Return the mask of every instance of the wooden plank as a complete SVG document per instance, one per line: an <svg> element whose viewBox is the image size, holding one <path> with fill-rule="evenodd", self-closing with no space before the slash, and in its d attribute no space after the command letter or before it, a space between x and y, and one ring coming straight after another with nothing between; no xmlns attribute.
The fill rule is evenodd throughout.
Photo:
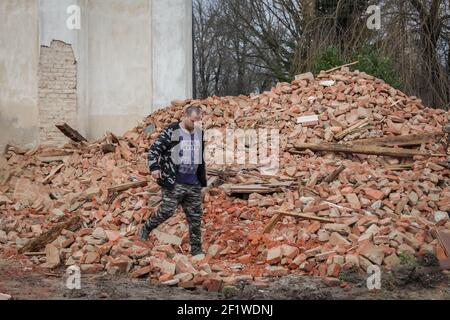
<svg viewBox="0 0 450 320"><path fill-rule="evenodd" d="M318 152L339 152L353 154L361 154L372 155L387 156L405 158L417 156L441 157L445 157L445 155L439 154L429 154L429 153L416 150L405 149L401 148L391 148L374 146L356 145L334 144L326 143L320 144L304 143L295 145L295 149L300 150L310 150Z"/></svg>
<svg viewBox="0 0 450 320"><path fill-rule="evenodd" d="M120 185L108 188L108 192L110 193L126 191L126 190L140 187L144 187L148 185L148 181L141 181L137 182L134 182Z"/></svg>
<svg viewBox="0 0 450 320"><path fill-rule="evenodd" d="M73 141L78 143L83 142L88 142L88 140L82 136L79 132L70 127L67 123L63 123L55 126L67 137Z"/></svg>
<svg viewBox="0 0 450 320"><path fill-rule="evenodd" d="M27 256L44 256L47 254L44 252L25 252L24 255Z"/></svg>
<svg viewBox="0 0 450 320"><path fill-rule="evenodd" d="M45 184L49 183L53 178L65 165L66 164L62 164L60 165L51 171L51 173L44 179L42 183Z"/></svg>
<svg viewBox="0 0 450 320"><path fill-rule="evenodd" d="M386 166L386 168L385 169L389 171L400 171L409 170L413 169L414 165L412 164L400 164L398 165L394 165Z"/></svg>
<svg viewBox="0 0 450 320"><path fill-rule="evenodd" d="M437 237L444 250L446 253L447 257L449 257L450 259L450 233L449 233L442 231L437 231Z"/></svg>
<svg viewBox="0 0 450 320"><path fill-rule="evenodd" d="M288 212L282 211L277 211L277 213L279 213L283 215L294 217L307 220L317 221L325 223L336 223L336 221L331 219L324 218L311 215L295 213Z"/></svg>
<svg viewBox="0 0 450 320"><path fill-rule="evenodd" d="M355 62L350 63L339 66L325 71L325 73L330 73L334 71L338 70L345 67L349 67L355 65L359 63L359 61L355 61Z"/></svg>
<svg viewBox="0 0 450 320"><path fill-rule="evenodd" d="M47 272L44 272L43 275L50 277L54 277L58 278L62 276L60 274L56 274Z"/></svg>
<svg viewBox="0 0 450 320"><path fill-rule="evenodd" d="M282 218L284 216L289 216L302 219L308 220L317 221L325 223L336 223L336 221L331 219L324 218L311 215L295 213L284 211L276 211L275 213L265 227L264 232L266 234L271 232L276 225Z"/></svg>
<svg viewBox="0 0 450 320"><path fill-rule="evenodd" d="M208 184L208 189L215 188L221 185L222 184L221 179L220 177L216 176L210 176L208 179L207 186Z"/></svg>
<svg viewBox="0 0 450 320"><path fill-rule="evenodd" d="M109 141L112 143L120 144L119 143L119 139L115 134L111 132L107 132L107 136Z"/></svg>
<svg viewBox="0 0 450 320"><path fill-rule="evenodd" d="M235 185L229 184L223 185L221 188L227 192L233 194L239 193L242 194L249 194L254 193L265 194L278 192L282 192L283 188L287 188L291 186L293 182L279 182L281 183L266 184L238 185L240 184Z"/></svg>
<svg viewBox="0 0 450 320"><path fill-rule="evenodd" d="M62 162L66 160L69 156L70 155L62 155L58 156L38 156L37 159L38 160L45 163L58 162Z"/></svg>
<svg viewBox="0 0 450 320"><path fill-rule="evenodd" d="M348 135L353 133L354 132L362 130L360 129L362 128L368 125L369 125L369 123L368 119L364 119L351 126L345 130L335 135L335 139L340 140L344 138Z"/></svg>
<svg viewBox="0 0 450 320"><path fill-rule="evenodd" d="M389 136L377 138L373 138L357 140L350 142L354 145L365 145L388 146L414 146L419 145L437 137L441 137L445 134L441 132L433 132L431 133L417 134L413 135L393 136Z"/></svg>
<svg viewBox="0 0 450 320"><path fill-rule="evenodd" d="M127 142L120 140L119 143L120 153L121 151L122 156L126 161L130 161L132 160L132 156L133 154L130 149Z"/></svg>
<svg viewBox="0 0 450 320"><path fill-rule="evenodd" d="M40 153L36 156L47 157L56 157L65 156L69 156L73 155L74 151L74 150L63 149L59 149L57 150L50 150L43 152Z"/></svg>
<svg viewBox="0 0 450 320"><path fill-rule="evenodd" d="M282 191L283 190L280 188L275 189L235 189L229 190L227 191L233 194L250 194L254 193L263 194L267 194L279 192L283 192Z"/></svg>
<svg viewBox="0 0 450 320"><path fill-rule="evenodd" d="M283 216L283 214L279 213L275 213L272 217L268 224L266 226L264 230L264 234L266 234L270 233L279 221L280 221Z"/></svg>
<svg viewBox="0 0 450 320"><path fill-rule="evenodd" d="M78 200L72 204L69 209L70 214L71 213L76 211L87 202L89 201L87 200L79 200L78 202Z"/></svg>
<svg viewBox="0 0 450 320"><path fill-rule="evenodd" d="M59 224L53 227L46 232L41 235L33 240L32 240L26 245L19 250L19 253L22 254L26 252L36 252L46 246L47 244L52 242L57 239L60 234L63 230L68 230L77 226L81 221L81 217L77 215L72 217L67 221Z"/></svg>
<svg viewBox="0 0 450 320"><path fill-rule="evenodd" d="M346 168L344 165L341 165L339 168L332 172L329 176L324 179L324 182L329 183L333 182Z"/></svg>
<svg viewBox="0 0 450 320"><path fill-rule="evenodd" d="M218 176L222 178L234 177L235 176L240 172L236 170L236 171L225 169L221 170L211 169L207 169L207 174L210 176Z"/></svg>

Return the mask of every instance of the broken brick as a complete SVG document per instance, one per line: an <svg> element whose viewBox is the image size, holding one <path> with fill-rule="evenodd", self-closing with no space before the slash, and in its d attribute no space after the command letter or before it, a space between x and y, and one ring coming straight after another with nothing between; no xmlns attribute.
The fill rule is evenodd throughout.
<svg viewBox="0 0 450 320"><path fill-rule="evenodd" d="M361 209L361 204L357 195L353 193L349 193L351 194L346 194L345 196L351 207L351 208L356 209Z"/></svg>
<svg viewBox="0 0 450 320"><path fill-rule="evenodd" d="M191 273L195 274L199 272L193 267L188 258L185 256L183 256L181 255L176 258L175 259L176 265L175 263L176 268L176 272L177 274L182 273Z"/></svg>
<svg viewBox="0 0 450 320"><path fill-rule="evenodd" d="M275 277L280 277L284 276L288 274L288 272L284 267L278 266L269 266L268 269L270 276Z"/></svg>
<svg viewBox="0 0 450 320"><path fill-rule="evenodd" d="M205 289L209 292L221 292L221 291L223 287L223 281L224 280L211 278L205 281L204 284Z"/></svg>
<svg viewBox="0 0 450 320"><path fill-rule="evenodd" d="M380 266L383 262L384 257L384 253L382 249L376 246L369 242L364 244L358 249L361 255L366 258L373 263Z"/></svg>
<svg viewBox="0 0 450 320"><path fill-rule="evenodd" d="M281 248L281 253L283 257L288 257L286 258L294 259L299 253L299 249L296 247L291 246L287 245L282 245Z"/></svg>
<svg viewBox="0 0 450 320"><path fill-rule="evenodd" d="M89 252L85 255L84 262L86 264L92 264L100 262L100 255L96 252Z"/></svg>
<svg viewBox="0 0 450 320"><path fill-rule="evenodd" d="M60 265L61 261L60 256L60 252L58 248L52 244L48 244L45 248L46 260L45 267L51 269L52 269Z"/></svg>
<svg viewBox="0 0 450 320"><path fill-rule="evenodd" d="M351 243L340 234L336 232L333 232L330 237L329 239L329 243L334 246L347 247L351 245Z"/></svg>
<svg viewBox="0 0 450 320"><path fill-rule="evenodd" d="M274 247L276 248L269 249L267 253L267 260L266 258L267 263L272 265L280 263L281 261L282 256L282 252L281 247Z"/></svg>
<svg viewBox="0 0 450 320"><path fill-rule="evenodd" d="M385 196L383 192L381 191L369 188L365 188L364 191L368 198L372 200L382 200L384 197Z"/></svg>

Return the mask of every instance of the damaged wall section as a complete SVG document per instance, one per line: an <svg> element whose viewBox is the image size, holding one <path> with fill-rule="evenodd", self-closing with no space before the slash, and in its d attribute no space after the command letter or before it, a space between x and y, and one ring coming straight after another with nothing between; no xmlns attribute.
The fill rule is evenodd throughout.
<svg viewBox="0 0 450 320"><path fill-rule="evenodd" d="M43 144L50 144L61 145L67 142L67 138L55 127L55 124L67 122L70 126L77 127L77 66L72 46L61 41L52 41L50 47L41 46L39 69L39 116L40 142Z"/></svg>
<svg viewBox="0 0 450 320"><path fill-rule="evenodd" d="M169 104L172 100L190 98L192 94L192 0L1 0L0 5L0 30L6 30L0 33L0 154L8 143L27 148L33 148L40 144L60 143L62 138L54 127L59 121L67 122L89 140L99 139L108 131L120 135L139 123L153 111ZM81 28L72 30L66 26L68 17L67 8L71 5L79 5Z"/></svg>

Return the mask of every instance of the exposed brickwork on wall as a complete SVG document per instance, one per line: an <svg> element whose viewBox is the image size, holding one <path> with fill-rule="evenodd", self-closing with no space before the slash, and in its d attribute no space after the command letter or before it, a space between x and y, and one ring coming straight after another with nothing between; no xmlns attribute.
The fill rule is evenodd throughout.
<svg viewBox="0 0 450 320"><path fill-rule="evenodd" d="M65 122L76 128L77 124L77 68L74 53L71 45L60 41L52 41L50 48L42 45L41 49L39 69L39 109L40 131L40 140L41 144L50 144L61 145L67 143L68 139L54 126L56 124Z"/></svg>

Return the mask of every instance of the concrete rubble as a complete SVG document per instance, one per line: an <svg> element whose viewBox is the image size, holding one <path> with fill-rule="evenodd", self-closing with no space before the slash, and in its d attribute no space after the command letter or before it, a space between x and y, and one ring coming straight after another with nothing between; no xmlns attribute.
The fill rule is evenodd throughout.
<svg viewBox="0 0 450 320"><path fill-rule="evenodd" d="M148 278L150 282L189 289L198 288L215 291L241 280L260 282L291 273L319 276L329 285L340 285L337 279L343 270L355 267L366 269L372 264L390 268L399 263L403 251L419 256L432 251L441 261L449 258L432 230L450 230L450 170L438 164L446 158L437 156L446 153L441 127L450 120L449 112L427 108L416 97L409 97L372 76L343 68L330 74L323 72L315 78L310 74L300 75L291 83L280 83L270 91L248 97L211 97L202 101L176 101L170 106L149 116L142 124L119 137L109 133L102 139L93 143L73 142L59 148L44 146L29 151L10 145L4 159L0 157L0 254L9 256L22 254L30 264L49 269L79 265L83 273L129 274L133 278ZM166 125L181 118L183 105L200 102L205 107L204 128L275 128L280 130L280 172L273 176L261 173L255 166L209 166L209 178L215 185L206 190L204 200L204 256L189 257L188 226L181 210L144 243L138 240L137 234L141 226L155 211L160 200L159 188L150 178L147 166L147 149ZM363 139L419 135L437 133L428 140L418 143L385 146L419 149L433 156L395 157L333 152L293 151L298 144L338 143L352 145ZM22 252L28 243L74 215L80 215L82 223L63 230L36 252ZM297 119L317 115L319 120L307 123ZM297 215L303 214L323 219L308 219ZM272 227L265 229L276 214Z"/></svg>

